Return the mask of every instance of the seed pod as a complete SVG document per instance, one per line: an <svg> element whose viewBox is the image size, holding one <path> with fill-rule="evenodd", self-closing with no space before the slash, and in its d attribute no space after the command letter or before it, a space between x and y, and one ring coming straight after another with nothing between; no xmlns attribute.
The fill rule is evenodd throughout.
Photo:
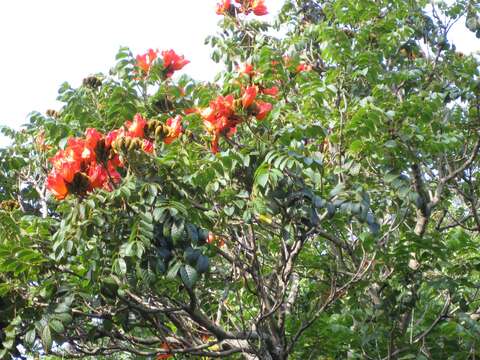
<svg viewBox="0 0 480 360"><path fill-rule="evenodd" d="M161 124L156 128L155 132L155 136L158 137L162 138L168 135L168 129L162 124Z"/></svg>
<svg viewBox="0 0 480 360"><path fill-rule="evenodd" d="M1 202L0 203L0 210L11 211L20 207L17 201L13 200L5 200Z"/></svg>
<svg viewBox="0 0 480 360"><path fill-rule="evenodd" d="M135 139L131 139L130 144L128 146L128 150L130 151L135 150L142 147L142 143L141 139L137 138L133 138Z"/></svg>
<svg viewBox="0 0 480 360"><path fill-rule="evenodd" d="M46 115L53 118L58 118L59 116L59 112L55 110L51 109L49 109L46 111Z"/></svg>
<svg viewBox="0 0 480 360"><path fill-rule="evenodd" d="M95 76L90 76L88 77L83 79L83 84L84 86L92 89L96 89L102 85L102 83L100 79Z"/></svg>
<svg viewBox="0 0 480 360"><path fill-rule="evenodd" d="M112 147L115 151L116 152L118 152L125 148L125 142L126 140L124 136L118 138L113 142Z"/></svg>
<svg viewBox="0 0 480 360"><path fill-rule="evenodd" d="M145 136L148 138L154 137L154 134L157 127L161 124L160 121L156 120L151 120L146 124L145 129Z"/></svg>
<svg viewBox="0 0 480 360"><path fill-rule="evenodd" d="M155 131L155 130L158 126L161 123L157 120L150 120L147 124L146 129L147 127L147 130L151 131Z"/></svg>
<svg viewBox="0 0 480 360"><path fill-rule="evenodd" d="M128 137L129 138L124 138L123 144L122 144L121 148L122 150L126 150L129 149L132 143L133 139Z"/></svg>

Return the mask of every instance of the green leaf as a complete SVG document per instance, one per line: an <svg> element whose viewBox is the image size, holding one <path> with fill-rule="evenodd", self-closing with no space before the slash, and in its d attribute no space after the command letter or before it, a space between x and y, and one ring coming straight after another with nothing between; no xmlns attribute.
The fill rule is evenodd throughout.
<svg viewBox="0 0 480 360"><path fill-rule="evenodd" d="M50 328L58 334L62 334L64 330L65 330L63 325L62 322L56 319L51 319L49 322L49 324Z"/></svg>
<svg viewBox="0 0 480 360"><path fill-rule="evenodd" d="M182 220L178 220L180 221L176 221L172 224L171 231L171 237L174 244L178 243L183 237L184 235L184 221Z"/></svg>
<svg viewBox="0 0 480 360"><path fill-rule="evenodd" d="M335 188L330 191L329 196L332 198L339 194L345 190L345 186L344 183L340 183L336 185Z"/></svg>
<svg viewBox="0 0 480 360"><path fill-rule="evenodd" d="M59 313L55 314L55 318L59 320L64 324L68 324L72 322L73 318L72 317L69 313L65 312L66 313Z"/></svg>
<svg viewBox="0 0 480 360"><path fill-rule="evenodd" d="M192 289L197 281L198 279L198 274L196 270L192 267L189 265L185 265L180 268L180 275L183 282L188 288Z"/></svg>
<svg viewBox="0 0 480 360"><path fill-rule="evenodd" d="M36 331L34 328L27 331L27 333L25 335L24 340L27 345L33 345L36 337Z"/></svg>
<svg viewBox="0 0 480 360"><path fill-rule="evenodd" d="M197 260L196 265L195 267L198 272L198 273L202 274L207 272L209 268L209 259L208 257L204 255L200 255Z"/></svg>
<svg viewBox="0 0 480 360"><path fill-rule="evenodd" d="M45 352L49 353L52 344L52 340L51 333L50 329L48 325L47 325L43 327L43 328L40 335Z"/></svg>
<svg viewBox="0 0 480 360"><path fill-rule="evenodd" d="M186 227L188 237L193 244L195 244L198 242L199 236L198 232L197 227L191 224L187 224Z"/></svg>
<svg viewBox="0 0 480 360"><path fill-rule="evenodd" d="M169 279L174 279L176 276L182 264L179 262L175 262L170 268L167 273L166 277Z"/></svg>
<svg viewBox="0 0 480 360"><path fill-rule="evenodd" d="M2 344L5 349L11 350L14 344L14 339L7 339L9 340L4 340Z"/></svg>

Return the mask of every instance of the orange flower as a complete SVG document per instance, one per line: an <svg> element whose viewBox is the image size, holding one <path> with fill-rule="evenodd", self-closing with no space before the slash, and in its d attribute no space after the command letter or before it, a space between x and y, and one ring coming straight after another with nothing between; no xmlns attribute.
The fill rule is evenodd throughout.
<svg viewBox="0 0 480 360"><path fill-rule="evenodd" d="M256 112L256 116L257 120L263 120L269 113L272 109L272 107L273 107L271 103L269 103L261 101L257 101L256 104L257 107Z"/></svg>
<svg viewBox="0 0 480 360"><path fill-rule="evenodd" d="M100 133L100 132L93 128L87 128L86 132L85 133L85 147L86 147L91 150L94 151L99 140L103 138L103 134Z"/></svg>
<svg viewBox="0 0 480 360"><path fill-rule="evenodd" d="M91 165L87 174L90 182L90 190L94 189L95 188L101 188L106 181L108 181L108 175L105 168L102 165L98 164L94 164L96 165Z"/></svg>
<svg viewBox="0 0 480 360"><path fill-rule="evenodd" d="M126 129L127 127L127 134L125 135L132 137L143 137L144 135L144 128L146 124L146 120L142 117L142 115L137 113L133 118L133 122L129 121L128 120L125 124Z"/></svg>
<svg viewBox="0 0 480 360"><path fill-rule="evenodd" d="M244 63L239 66L238 67L237 69L239 73L244 74L251 76L255 74L254 68L251 64L245 63Z"/></svg>
<svg viewBox="0 0 480 360"><path fill-rule="evenodd" d="M61 163L61 165L56 168L58 174L62 176L65 181L69 183L73 181L75 174L80 171L81 166L80 162L76 161L66 161Z"/></svg>
<svg viewBox="0 0 480 360"><path fill-rule="evenodd" d="M112 159L108 160L108 164L109 166L113 166L114 168L119 167L124 167L124 165L120 159L119 155L117 154L115 155L114 155Z"/></svg>
<svg viewBox="0 0 480 360"><path fill-rule="evenodd" d="M137 60L136 66L141 69L144 73L148 73L155 59L157 58L158 50L149 49L147 53L141 55L137 55L136 58L136 62Z"/></svg>
<svg viewBox="0 0 480 360"><path fill-rule="evenodd" d="M274 86L270 88L266 88L262 90L262 93L266 95L269 95L275 97L277 96L279 92L279 88L276 86Z"/></svg>
<svg viewBox="0 0 480 360"><path fill-rule="evenodd" d="M302 62L296 67L296 71L297 73L307 71L311 71L312 69L312 65L307 64L303 62Z"/></svg>
<svg viewBox="0 0 480 360"><path fill-rule="evenodd" d="M169 144L173 142L174 140L180 136L183 130L182 123L182 117L178 114L175 118L171 118L167 119L166 124L170 129L170 132L168 137L164 138L164 140L163 140L165 144Z"/></svg>
<svg viewBox="0 0 480 360"><path fill-rule="evenodd" d="M246 88L242 97L242 104L245 109L249 107L254 101L257 95L258 90L256 86L250 86Z"/></svg>
<svg viewBox="0 0 480 360"><path fill-rule="evenodd" d="M61 200L65 198L68 194L68 189L64 180L62 176L53 170L48 176L47 179L47 189L52 192L55 197L59 200Z"/></svg>
<svg viewBox="0 0 480 360"><path fill-rule="evenodd" d="M260 16L267 15L268 13L268 11L264 3L264 0L253 0L252 5L251 3L251 8L255 15Z"/></svg>
<svg viewBox="0 0 480 360"><path fill-rule="evenodd" d="M219 138L221 134L230 137L236 132L236 126L243 120L239 116L235 115L234 102L234 98L231 94L224 97L220 96L210 102L210 106L199 111L199 112L204 122L205 129L214 136L212 141L211 148L213 153L219 152L218 145Z"/></svg>
<svg viewBox="0 0 480 360"><path fill-rule="evenodd" d="M169 50L167 51L162 51L163 63L165 74L167 78L173 76L174 72L181 69L191 61L185 59L184 56L180 56L175 53L174 50Z"/></svg>
<svg viewBox="0 0 480 360"><path fill-rule="evenodd" d="M229 0L222 0L222 2L217 4L216 14L219 15L224 15L228 13L231 7L231 1Z"/></svg>
<svg viewBox="0 0 480 360"><path fill-rule="evenodd" d="M259 16L267 15L268 11L264 3L264 0L236 0L237 3L241 4L241 11L247 15L252 12L256 15Z"/></svg>
<svg viewBox="0 0 480 360"><path fill-rule="evenodd" d="M119 183L121 179L121 175L118 173L117 169L117 165L118 166L115 160L116 159L112 159L107 162L107 167L106 169L110 179L115 183ZM102 186L108 190L111 190L110 186L110 182L105 182Z"/></svg>
<svg viewBox="0 0 480 360"><path fill-rule="evenodd" d="M200 114L204 120L211 122L216 122L216 119L223 117L228 118L234 114L234 99L232 95L229 95L225 97L220 96L216 99L210 102L210 106L200 111Z"/></svg>
<svg viewBox="0 0 480 360"><path fill-rule="evenodd" d="M194 113L199 113L200 109L196 108L186 108L188 109L184 109L184 114L186 115Z"/></svg>

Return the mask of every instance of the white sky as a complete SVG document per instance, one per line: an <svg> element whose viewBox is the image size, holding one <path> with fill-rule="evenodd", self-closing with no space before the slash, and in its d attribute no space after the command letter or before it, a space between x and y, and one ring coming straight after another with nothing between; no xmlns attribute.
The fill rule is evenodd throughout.
<svg viewBox="0 0 480 360"><path fill-rule="evenodd" d="M27 114L34 110L44 112L50 108L59 108L56 102L57 90L62 82L67 81L74 86L78 86L83 78L94 72L106 72L114 63L115 54L120 46L129 46L135 54L144 52L149 48L167 49L172 48L179 54L183 54L192 62L182 70L199 80L210 80L219 68L210 58L210 48L204 44L205 37L216 32L219 16L214 13L217 0L61 0L0 0L0 124L17 128L26 121ZM459 50L467 53L480 50L480 41L471 34L462 30L463 23L451 34ZM284 0L265 0L271 14L277 13ZM0 146L5 142L0 137Z"/></svg>

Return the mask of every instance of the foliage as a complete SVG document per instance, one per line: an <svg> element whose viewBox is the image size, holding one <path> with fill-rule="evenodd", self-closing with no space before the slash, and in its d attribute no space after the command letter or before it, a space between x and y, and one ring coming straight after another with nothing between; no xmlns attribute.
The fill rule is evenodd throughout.
<svg viewBox="0 0 480 360"><path fill-rule="evenodd" d="M189 62L172 51L152 51L135 56L126 48L121 48L110 73L90 76L76 89L65 83L59 89L60 110L31 114L30 121L20 132L2 129L14 142L0 152L0 359L35 354L66 357L156 358L337 359L474 359L480 350L480 251L479 183L480 113L479 59L456 51L446 35L457 20L480 36L479 7L474 1L288 0L273 25L258 20L267 11L263 1L224 1L217 6L222 31L206 40L213 47L212 58L226 66L214 83L203 83L177 73Z"/></svg>

